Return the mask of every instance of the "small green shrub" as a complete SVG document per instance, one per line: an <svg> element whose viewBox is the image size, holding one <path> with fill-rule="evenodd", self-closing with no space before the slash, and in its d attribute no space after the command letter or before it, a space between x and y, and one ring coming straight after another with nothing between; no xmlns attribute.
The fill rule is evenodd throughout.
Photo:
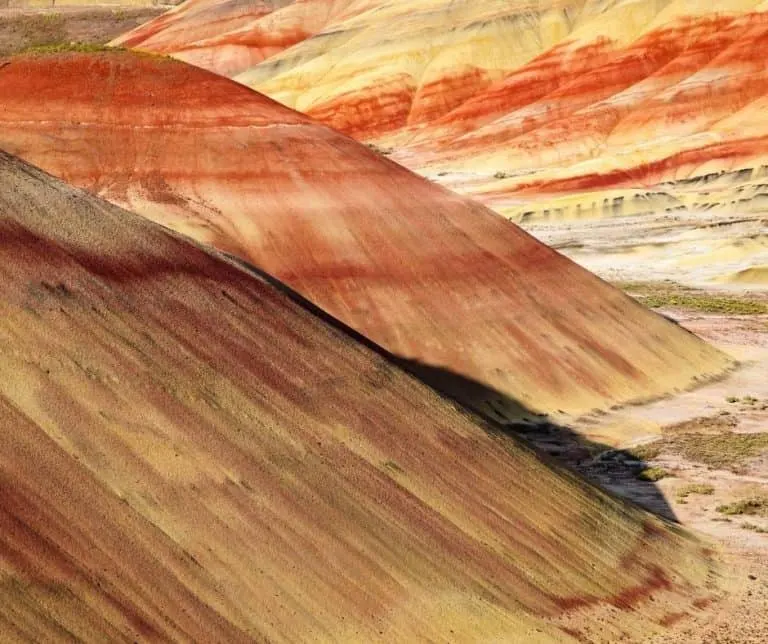
<svg viewBox="0 0 768 644"><path fill-rule="evenodd" d="M655 442L646 443L624 450L634 458L641 461L648 461L658 457L662 451L663 443L660 441L653 441Z"/></svg>
<svg viewBox="0 0 768 644"><path fill-rule="evenodd" d="M637 475L638 479L646 481L655 482L667 477L671 475L666 469L659 467L651 467L643 470Z"/></svg>

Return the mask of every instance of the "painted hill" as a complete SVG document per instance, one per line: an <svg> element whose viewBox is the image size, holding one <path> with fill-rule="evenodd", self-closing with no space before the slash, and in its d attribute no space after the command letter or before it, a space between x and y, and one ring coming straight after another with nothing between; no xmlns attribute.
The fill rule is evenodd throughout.
<svg viewBox="0 0 768 644"><path fill-rule="evenodd" d="M271 285L154 224L64 184L0 152L0 425L3 431L0 470L0 625L5 641L107 640L277 641L437 641L506 638L515 632L529 641L569 641L597 628L609 639L658 631L675 615L707 604L708 557L700 544L638 510L621 505L570 474L555 471L513 439L495 437L427 387L303 309Z"/></svg>
<svg viewBox="0 0 768 644"><path fill-rule="evenodd" d="M548 1L543 3L454 0L380 0L365 13L340 16L312 35L237 76L238 80L341 131L395 150L397 160L451 187L474 196L501 213L519 221L543 239L566 248L588 266L602 268L642 258L640 271L663 265L666 277L684 274L708 280L768 263L768 227L764 218L768 193L768 132L763 113L768 100L768 67L761 50L768 33L768 14L763 0L732 0L717 4L690 0ZM604 224L586 228L570 223L619 217L628 218L610 231L612 246L590 241L604 235ZM220 44L233 37L225 31L217 33ZM182 30L176 47L186 46Z"/></svg>
<svg viewBox="0 0 768 644"><path fill-rule="evenodd" d="M325 31L328 26L362 13L378 4L373 0L345 0L330 2L326 0L260 0L256 1L230 0L215 3L208 0L189 0L160 17L140 26L114 41L114 45L173 55L182 60L224 75L234 75L245 71L289 47Z"/></svg>
<svg viewBox="0 0 768 644"><path fill-rule="evenodd" d="M519 403L538 410L576 412L667 392L723 370L729 361L686 331L647 310L480 205L442 189L347 138L229 80L173 60L116 52L97 55L65 54L11 58L0 69L0 145L52 173L174 229L244 258L292 287L309 300L396 355L443 371L433 373L449 391L452 376L464 377L480 385L468 402L493 414L492 404Z"/></svg>

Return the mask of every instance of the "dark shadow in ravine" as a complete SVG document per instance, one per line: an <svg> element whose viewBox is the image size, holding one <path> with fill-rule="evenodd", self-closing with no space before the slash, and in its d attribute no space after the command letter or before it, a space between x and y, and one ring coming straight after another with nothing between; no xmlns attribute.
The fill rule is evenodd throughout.
<svg viewBox="0 0 768 644"><path fill-rule="evenodd" d="M522 439L557 464L579 474L603 489L632 502L669 521L678 522L675 513L655 484L638 477L647 467L647 463L626 450L620 450L589 439L567 426L552 422L546 415L534 412L510 397L483 384L446 369L429 365L393 354L329 314L279 280L255 266L235 256L226 255L231 261L279 290L296 303L345 335L365 346L462 406L468 413L480 416L482 426L493 433Z"/></svg>

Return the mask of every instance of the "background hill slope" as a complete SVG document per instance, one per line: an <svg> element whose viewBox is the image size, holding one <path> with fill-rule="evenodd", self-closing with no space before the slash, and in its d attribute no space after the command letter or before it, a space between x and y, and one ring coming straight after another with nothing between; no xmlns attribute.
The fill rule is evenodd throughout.
<svg viewBox="0 0 768 644"><path fill-rule="evenodd" d="M669 278L701 283L733 279L764 284L768 260L768 225L766 219L767 132L763 114L768 94L768 67L762 52L768 33L766 3L758 0L732 0L714 5L693 0L486 2L435 0L381 1L364 4L366 11L334 13L319 33L307 29L304 38L236 76L238 80L341 131L394 152L396 160L459 191L470 194L605 276L620 266L628 279ZM178 23L164 52L188 57L192 33ZM224 56L234 35L221 29L210 46ZM212 56L188 59L221 73L236 74ZM259 27L245 24L241 32L259 38ZM151 41L135 42L138 47L157 51ZM310 5L296 2L282 11Z"/></svg>
<svg viewBox="0 0 768 644"><path fill-rule="evenodd" d="M679 327L654 314L478 204L440 188L345 137L231 81L173 60L117 52L100 54L33 55L8 59L0 69L0 145L54 174L204 242L241 256L284 282L323 309L394 354L475 381L488 390L469 402L498 414L510 400L539 410L576 412L665 393L722 371L730 361Z"/></svg>

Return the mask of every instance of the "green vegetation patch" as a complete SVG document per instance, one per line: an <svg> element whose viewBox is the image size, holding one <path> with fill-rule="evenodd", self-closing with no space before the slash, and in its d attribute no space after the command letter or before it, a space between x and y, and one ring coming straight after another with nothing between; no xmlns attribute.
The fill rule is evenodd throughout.
<svg viewBox="0 0 768 644"><path fill-rule="evenodd" d="M704 312L731 315L751 315L768 314L768 302L732 295L720 295L690 288L671 282L617 282L613 284L628 293L649 308L679 308Z"/></svg>
<svg viewBox="0 0 768 644"><path fill-rule="evenodd" d="M671 475L669 471L663 468L659 467L651 467L643 470L638 474L637 478L641 480L655 482L667 477Z"/></svg>
<svg viewBox="0 0 768 644"><path fill-rule="evenodd" d="M718 506L715 511L725 515L750 515L768 517L768 495L756 495L730 503Z"/></svg>
<svg viewBox="0 0 768 644"><path fill-rule="evenodd" d="M683 499L693 494L702 495L710 495L714 493L715 488L711 484L696 483L692 483L684 486L678 490L676 494L679 499Z"/></svg>
<svg viewBox="0 0 768 644"><path fill-rule="evenodd" d="M32 54L47 55L65 53L93 53L121 51L121 49L100 44L79 42L74 42L70 43L62 43L48 44L28 47L21 52L21 54Z"/></svg>
<svg viewBox="0 0 768 644"><path fill-rule="evenodd" d="M733 468L745 460L759 455L768 448L768 433L759 433L743 434L728 432L719 434L685 433L672 436L664 440L664 447L670 451L681 455L689 461L702 463L714 468Z"/></svg>
<svg viewBox="0 0 768 644"><path fill-rule="evenodd" d="M665 308L670 307L681 308L705 312L732 315L745 315L768 314L768 304L756 301L718 296L674 294L655 294L642 297L642 303L649 308Z"/></svg>
<svg viewBox="0 0 768 644"><path fill-rule="evenodd" d="M715 428L721 428L721 423L727 427L730 416L723 417L700 418L667 428L664 432L673 432L658 440L629 448L624 451L638 461L648 462L657 458L664 452L679 455L689 461L704 464L712 468L738 470L746 460L756 457L768 449L768 433L735 433L729 430L718 433L693 432L689 431L677 433L679 429L692 429L697 428L710 429L710 421Z"/></svg>
<svg viewBox="0 0 768 644"><path fill-rule="evenodd" d="M655 441L653 442L645 443L625 450L627 454L640 461L649 461L659 456L663 447L663 441Z"/></svg>

